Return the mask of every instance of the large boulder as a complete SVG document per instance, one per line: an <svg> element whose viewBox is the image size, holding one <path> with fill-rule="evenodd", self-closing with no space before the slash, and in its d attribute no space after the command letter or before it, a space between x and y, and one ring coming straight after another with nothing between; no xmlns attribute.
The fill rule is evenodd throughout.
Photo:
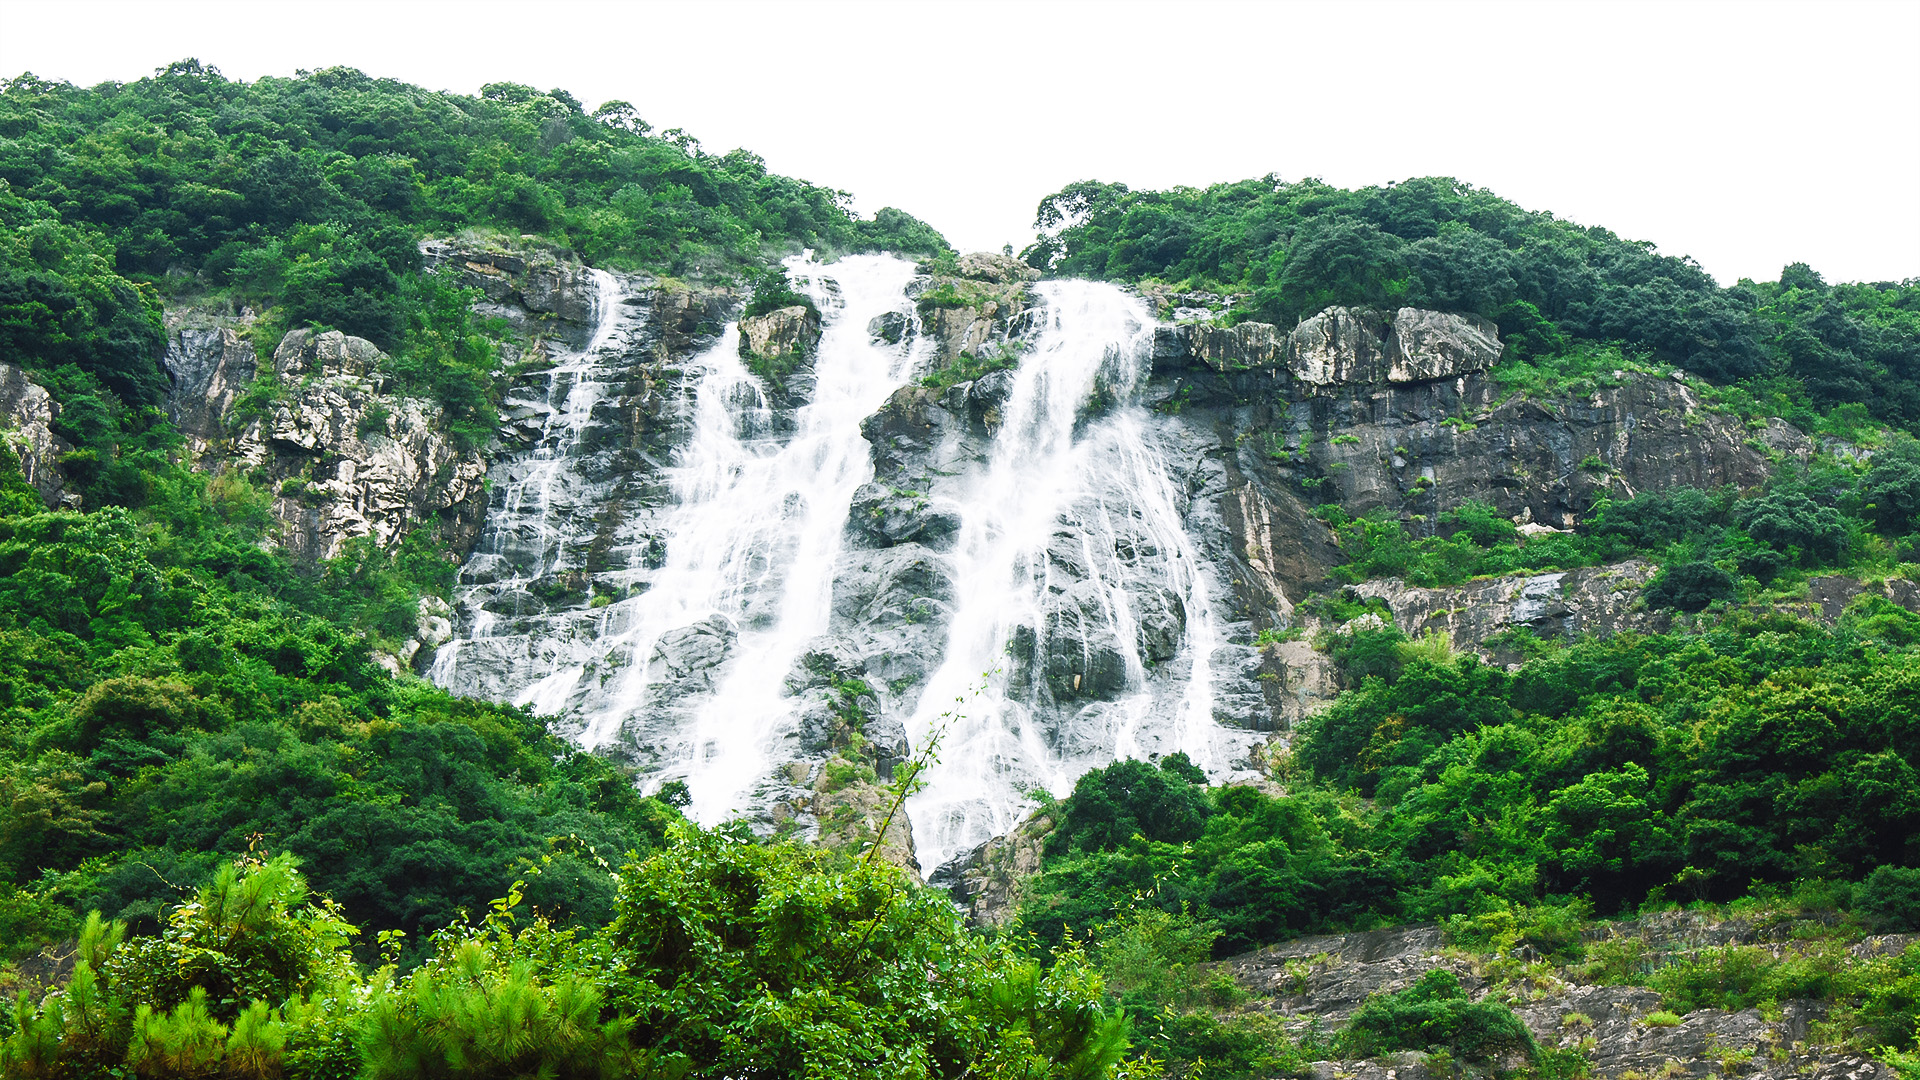
<svg viewBox="0 0 1920 1080"><path fill-rule="evenodd" d="M1283 333L1271 324L1248 321L1229 328L1200 322L1156 327L1153 350L1154 367L1167 371L1197 364L1219 373L1271 372L1284 367L1300 385L1316 392L1343 385L1423 382L1483 371L1492 366L1503 353L1496 325L1481 318L1402 307L1390 319L1371 309L1332 306Z"/></svg>
<svg viewBox="0 0 1920 1080"><path fill-rule="evenodd" d="M1273 369L1283 362L1287 341L1272 324L1249 322L1229 328L1200 323L1156 327L1153 356L1156 366L1175 367L1196 361L1218 372L1257 369Z"/></svg>
<svg viewBox="0 0 1920 1080"><path fill-rule="evenodd" d="M597 319L600 295L592 274L571 252L529 241L509 250L456 240L431 239L420 242L424 268L452 273L457 284L481 291L487 299L477 307L482 314L501 318L530 339L554 337L579 347L590 339Z"/></svg>
<svg viewBox="0 0 1920 1080"><path fill-rule="evenodd" d="M227 437L226 414L254 378L258 367L254 346L231 325L182 325L171 328L162 362L172 381L167 404L169 418L188 440L195 454L203 453L213 441Z"/></svg>
<svg viewBox="0 0 1920 1080"><path fill-rule="evenodd" d="M1474 316L1443 313L1407 307L1396 311L1387 345L1388 380L1397 384L1455 377L1489 369L1504 352L1494 322Z"/></svg>
<svg viewBox="0 0 1920 1080"><path fill-rule="evenodd" d="M792 356L811 356L818 343L821 327L818 315L807 307L796 305L741 319L739 323L740 339L738 350L744 359L756 357L770 359Z"/></svg>
<svg viewBox="0 0 1920 1080"><path fill-rule="evenodd" d="M1340 384L1377 382L1383 373L1387 328L1383 319L1375 312L1359 308L1331 307L1303 321L1288 334L1286 346L1288 370L1301 382L1316 387Z"/></svg>
<svg viewBox="0 0 1920 1080"><path fill-rule="evenodd" d="M367 537L389 550L417 528L433 528L458 549L475 540L485 502L486 461L479 449L454 438L438 402L382 392L384 354L370 342L335 331L321 333L304 329L287 333L272 356L272 382L254 394L257 411L235 434L230 454L218 458L265 474L273 488L278 544L296 556L319 559L336 557L350 538ZM193 386L177 384L171 411L202 416L203 424L217 426L190 397ZM232 404L232 384L210 379L200 386ZM225 360L217 368L233 372Z"/></svg>
<svg viewBox="0 0 1920 1080"><path fill-rule="evenodd" d="M967 279L991 282L997 284L1013 284L1034 281L1040 277L1039 271L1012 256L1000 253L977 252L961 255L957 261L960 276Z"/></svg>

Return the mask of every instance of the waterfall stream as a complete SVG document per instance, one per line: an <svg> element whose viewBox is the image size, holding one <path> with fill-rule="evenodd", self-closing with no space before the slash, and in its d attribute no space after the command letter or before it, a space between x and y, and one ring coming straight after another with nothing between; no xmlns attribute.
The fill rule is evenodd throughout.
<svg viewBox="0 0 1920 1080"><path fill-rule="evenodd" d="M853 256L825 268L806 260L789 260L789 270L827 317L815 360L813 398L797 410L791 436L772 437L765 396L739 359L732 335L704 357L693 436L670 478L679 505L656 586L633 602L637 610L621 644L629 661L592 716L583 741L590 746L605 743L628 717L646 707L649 690L662 675L656 649L663 633L709 619L730 642L729 660L693 713L682 767L699 821L714 822L746 808L749 794L774 765L769 754L793 708L782 680L808 641L826 631L833 572L853 491L873 473L860 425L904 379L908 364L903 351L874 342L865 328L874 316L907 308L903 290L913 275L912 263L882 256Z"/></svg>
<svg viewBox="0 0 1920 1080"><path fill-rule="evenodd" d="M876 467L861 425L933 356L924 336L893 345L871 335L869 322L893 312L912 326L914 265L888 256L851 256L826 265L798 256L787 268L825 316L804 402L795 406L763 385L740 358L734 325L680 365L662 407L674 431L671 456L637 472L615 467L626 440L614 424L639 364L652 363L648 307L619 279L596 270L597 320L590 342L508 397L502 412L540 426L530 447L495 459L488 524L456 595L458 637L437 653L430 677L454 691L522 703L556 716L578 742L635 764L649 786L684 778L695 819L710 823L743 813L767 820L805 791L820 753L797 743L802 657L845 651L848 632L835 587L862 555L848 548L850 506ZM909 808L920 865L929 872L1019 823L1037 788L1064 796L1080 773L1116 759L1182 752L1218 776L1235 741L1215 720L1218 586L1188 533L1188 494L1171 469L1158 418L1137 404L1154 324L1140 301L1109 285L1053 281L1036 287L1042 319L991 418L972 417L928 468L933 497L958 511L958 533L923 560L944 583L943 602L911 608L941 612L945 651L927 653L927 678L874 688L878 708L918 748L939 733L938 759Z"/></svg>
<svg viewBox="0 0 1920 1080"><path fill-rule="evenodd" d="M1144 411L1130 401L1147 371L1152 324L1141 302L1108 285L1067 281L1040 285L1047 320L1017 372L987 464L965 503L957 560L957 603L944 664L930 680L910 730L919 746L939 734L938 762L928 771L928 788L909 803L920 864L928 871L1015 825L1034 805L1028 793L1039 787L1063 797L1084 768L1115 759L1183 750L1203 769L1212 765L1211 655L1218 642L1210 598L1165 463L1148 436ZM1065 749L1034 708L1048 697L1045 657L1077 651L1084 662L1097 653L1109 663L1113 697L1065 709L1093 745ZM1150 680L1142 622L1182 613L1185 672L1172 680ZM1110 405L1107 414L1084 420L1090 402ZM1075 673L1070 692L1082 691L1083 674Z"/></svg>

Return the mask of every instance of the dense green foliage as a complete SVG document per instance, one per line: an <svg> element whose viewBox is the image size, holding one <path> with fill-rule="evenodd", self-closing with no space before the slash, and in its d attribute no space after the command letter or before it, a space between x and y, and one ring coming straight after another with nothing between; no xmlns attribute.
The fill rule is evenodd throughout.
<svg viewBox="0 0 1920 1080"><path fill-rule="evenodd" d="M530 897L555 917L605 918L614 897L604 878L588 873L594 848L612 854L653 845L678 812L640 796L611 764L573 750L524 712L450 697L422 683L391 679L372 662L376 640L409 633L419 593L447 586L451 567L418 536L393 559L359 546L310 575L258 547L265 498L233 476L213 485L176 473L164 500L139 513L113 507L89 514L39 512L0 519L0 821L0 938L15 955L70 932L78 912L93 907L148 928L180 882L193 882L256 842L301 857L315 885L362 925L423 935L504 891L519 866L548 865Z"/></svg>
<svg viewBox="0 0 1920 1080"><path fill-rule="evenodd" d="M1532 1057L1538 1051L1533 1036L1509 1008L1490 1002L1479 1003L1469 1000L1452 971L1435 968L1401 991L1372 998L1356 1011L1340 1038L1341 1049L1351 1057L1372 1057L1398 1050L1445 1050L1451 1057L1476 1062L1488 1062L1516 1056Z"/></svg>
<svg viewBox="0 0 1920 1080"><path fill-rule="evenodd" d="M714 156L679 129L657 134L624 102L607 102L590 112L567 92L493 82L476 97L435 92L341 67L244 84L190 59L134 82L82 88L23 75L0 84L0 176L21 196L48 205L69 223L97 227L117 252L120 272L159 275L176 266L232 281L284 259L291 286L318 305L362 293L375 312L386 274L404 271L420 231L487 227L536 233L575 249L589 262L677 272L759 264L765 246L810 246L823 250L945 251L940 236L902 211L886 209L869 222L849 213L846 194L768 172L763 161L744 149Z"/></svg>
<svg viewBox="0 0 1920 1080"><path fill-rule="evenodd" d="M269 348L283 329L315 323L365 338L392 354L393 388L443 404L455 438L472 447L492 436L502 372L489 333L469 316L472 296L419 271L418 241L429 233L534 234L594 264L684 274L752 274L783 250L945 252L946 242L927 225L891 207L867 221L850 212L846 194L774 174L751 152L710 155L682 131L655 134L625 103L609 102L590 113L567 93L496 82L474 97L437 93L343 68L247 83L227 80L211 67L185 60L141 80L82 88L25 75L0 82L0 353L53 390L64 411L62 434L89 456L70 467L88 504L140 505L138 465L123 462L124 452L166 450L151 409L165 396L160 299L248 304L266 311L255 336Z"/></svg>
<svg viewBox="0 0 1920 1080"><path fill-rule="evenodd" d="M1101 983L1076 950L1058 952L1045 967L1013 946L968 932L949 903L886 864L856 864L829 853L681 825L648 860L597 873L619 892L604 929L565 929L521 909L524 882L517 882L476 921L461 920L434 934L427 962L404 976L389 964L368 972L346 950L354 929L330 902L313 903L288 857L224 865L193 898L169 910L164 934L128 939L125 925L90 916L79 936L73 971L62 988L20 996L0 1051L0 1072L10 1077L97 1075L222 1076L506 1078L515 1076L690 1077L1007 1077L1088 1080L1109 1076L1127 1047L1127 1018L1101 1007Z"/></svg>
<svg viewBox="0 0 1920 1080"><path fill-rule="evenodd" d="M1651 245L1530 211L1456 180L1432 177L1350 192L1313 180L1289 183L1270 177L1198 188L1145 191L1090 181L1073 184L1041 201L1035 223L1042 236L1024 255L1031 264L1062 274L1125 281L1149 279L1251 293L1234 315L1287 325L1330 304L1388 307L1407 305L1480 315L1498 323L1511 360L1532 360L1550 369L1573 364L1605 342L1721 380L1741 379L1777 413L1803 425L1834 406L1851 405L1897 426L1920 431L1920 282L1830 286L1802 263L1786 267L1779 281L1721 288L1693 261L1659 254Z"/></svg>
<svg viewBox="0 0 1920 1080"><path fill-rule="evenodd" d="M1832 630L1774 615L1733 618L1701 635L1631 636L1548 649L1513 673L1411 647L1393 629L1367 630L1396 661L1341 697L1302 731L1293 761L1302 772L1287 798L1244 787L1205 789L1168 769L1128 761L1085 775L1056 815L1044 871L1027 909L1028 924L1046 941L1069 927L1083 934L1144 889L1170 910L1185 904L1219 924L1222 955L1299 933L1486 912L1568 895L1613 912L1656 898L1735 897L1752 882L1818 877L1858 880L1879 868L1920 866L1920 654L1876 639L1862 622ZM1888 912L1907 910L1892 881L1881 878Z"/></svg>

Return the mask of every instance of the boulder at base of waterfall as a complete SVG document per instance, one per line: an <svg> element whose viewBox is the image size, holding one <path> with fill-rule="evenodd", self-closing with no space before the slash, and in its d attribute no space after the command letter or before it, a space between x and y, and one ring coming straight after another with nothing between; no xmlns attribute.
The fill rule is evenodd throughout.
<svg viewBox="0 0 1920 1080"><path fill-rule="evenodd" d="M1394 318L1387 346L1388 380L1397 383L1417 382L1454 377L1489 369L1499 358L1504 350L1495 324L1483 318L1430 311L1408 307L1399 309Z"/></svg>

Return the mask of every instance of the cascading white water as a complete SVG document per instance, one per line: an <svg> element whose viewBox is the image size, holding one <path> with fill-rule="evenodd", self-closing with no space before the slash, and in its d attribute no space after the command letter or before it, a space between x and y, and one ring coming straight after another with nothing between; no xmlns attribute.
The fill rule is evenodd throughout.
<svg viewBox="0 0 1920 1080"><path fill-rule="evenodd" d="M958 531L893 554L848 513L875 464L862 429L935 345L922 336L917 351L873 340L868 323L888 312L912 320L912 263L863 255L824 266L804 256L787 266L826 314L805 405L774 399L739 359L736 327L675 369L662 365L654 305L624 302L622 283L597 272L599 321L587 347L558 357L544 379L513 391L502 410L533 443L494 462L495 502L457 599L462 636L437 652L431 677L455 691L532 705L578 738L638 767L649 785L684 777L699 821L786 813L821 751L808 718L821 702L790 690L787 679L814 650L864 666L886 723L902 723L918 746L941 724L946 736L928 786L909 806L920 863L929 871L1019 822L1038 786L1062 795L1082 772L1117 759L1184 751L1216 776L1232 769L1221 749L1241 740L1213 722L1214 698L1244 700L1246 687L1213 678L1223 640L1212 602L1215 589L1186 530L1187 501L1161 443L1170 426L1131 402L1144 373L1151 322L1140 303L1109 286L1060 281L1039 286L1045 322L1005 390L957 387L940 396L942 443L888 442L890 474L961 523ZM916 637L887 622L887 609L933 614ZM850 607L834 616L836 575L845 573ZM935 672L893 661L916 647ZM885 589L904 610L858 600ZM995 432L981 455L980 421ZM910 563L922 579L890 577Z"/></svg>
<svg viewBox="0 0 1920 1080"><path fill-rule="evenodd" d="M1183 750L1204 768L1213 764L1211 654L1219 642L1211 600L1164 461L1149 437L1144 410L1126 402L1145 369L1152 324L1140 302L1107 285L1055 281L1041 286L1048 320L1015 375L986 469L971 487L956 553L956 603L944 662L929 682L909 731L918 747L939 732L938 759L909 807L920 864L928 872L1014 825L1033 805L1027 793L1042 786L1063 797L1080 771L1112 759ZM1075 650L1120 660L1117 693L1079 707L1076 728L1096 734L1073 747L1034 721L1048 653ZM1184 615L1179 651L1169 665L1186 664L1183 677L1150 680L1143 636L1142 596L1166 602ZM1082 418L1095 394L1119 405L1089 423ZM1009 643L1021 641L1028 656L1010 655ZM1066 697L1081 689L1081 674L1075 674Z"/></svg>
<svg viewBox="0 0 1920 1080"><path fill-rule="evenodd" d="M575 501L581 490L570 475L578 444L591 419L594 406L607 395L608 385L596 377L596 369L622 323L617 314L625 292L619 280L605 270L589 269L594 286L594 333L585 347L559 358L549 371L544 392L537 400L509 401L510 407L526 409L539 417L540 433L529 452L513 460L508 469L496 474L501 491L488 517L488 528L467 568L470 575L478 564L488 567L488 584L501 593L520 590L563 563L571 530L557 525L594 509ZM489 637L498 616L482 608L464 638L457 638L437 652L429 677L441 686L454 686L465 642ZM518 705L534 700L531 693L515 697Z"/></svg>
<svg viewBox="0 0 1920 1080"><path fill-rule="evenodd" d="M693 797L692 816L710 823L736 812L770 769L769 750L793 712L782 681L808 641L827 629L833 571L852 494L873 472L860 422L880 406L906 375L910 363L900 350L875 345L866 329L870 318L905 307L904 288L915 272L911 263L885 256L854 256L825 267L804 258L788 261L789 271L828 316L814 362L815 387L811 400L796 411L794 434L781 440L768 436L767 405L757 382L738 358L734 331L701 358L693 433L669 475L676 501L665 558L648 591L615 606L618 629L608 650L626 661L592 707L582 742L600 746L648 703L648 690L662 675L656 649L665 634L718 618L732 643L685 739L684 774Z"/></svg>

